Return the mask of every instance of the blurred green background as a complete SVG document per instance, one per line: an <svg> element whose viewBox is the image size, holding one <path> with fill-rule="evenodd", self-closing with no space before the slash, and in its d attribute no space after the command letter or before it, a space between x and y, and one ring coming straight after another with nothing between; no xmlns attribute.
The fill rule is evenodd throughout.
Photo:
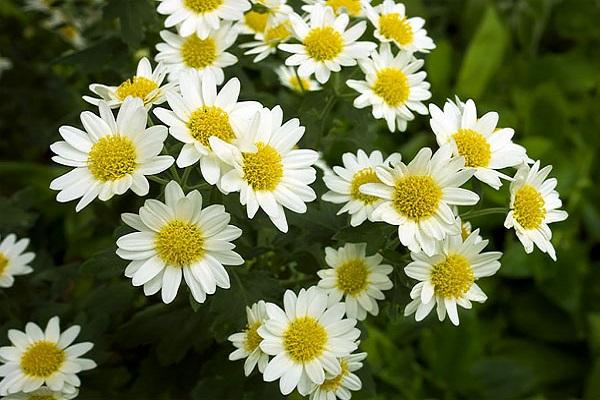
<svg viewBox="0 0 600 400"><path fill-rule="evenodd" d="M367 240L370 252L381 251L394 267L395 288L388 292L380 316L362 323L362 348L370 354L360 375L364 386L355 399L600 399L600 202L598 149L600 130L600 3L594 0L406 1L409 16L422 16L438 48L424 58L435 103L439 105L448 97L474 98L480 112L499 111L501 126L516 128L515 140L526 147L530 156L554 167L560 193L570 217L566 222L552 225L559 262L537 252L527 256L513 234L502 227L503 214L471 220L491 242L490 248L505 251L499 274L480 283L490 299L461 314L460 328L431 316L419 324L401 315L412 283L403 274L407 250L393 247L394 228L370 223L351 229L345 216L335 217L336 207L319 201L310 205L307 215L289 215L291 230L286 236L276 232L263 214L251 223L245 219L236 194L224 197L214 190L202 191L209 202L223 202L245 234L236 242L247 263L239 269L230 268L232 289L219 291L202 306L192 303L183 287L176 302L165 307L156 296L148 299L123 276L125 264L114 255L116 237L127 231L120 222L119 213L136 211L144 200L129 194L105 203L97 201L77 215L72 204L58 204L48 186L50 180L66 170L50 162L49 144L59 139L57 128L64 124L79 126L79 112L93 108L81 100L91 82L118 84L131 76L140 55L153 56L162 23L151 0L57 1L65 19L54 25L42 11L26 11L18 0L0 0L0 54L13 65L0 76L0 235L12 232L32 239L30 250L37 253L34 274L18 278L14 287L0 290L0 345L7 345L6 333L9 328L23 329L29 319L43 325L51 315L61 315L63 326L75 323L83 325L82 339L97 343L90 355L100 366L82 375L81 399L281 399L276 384L264 384L256 373L246 380L240 362L229 362L226 357L233 348L225 338L244 327L244 306L261 298L279 302L284 289L304 287L316 283L316 271L324 266L323 247ZM322 92L301 97L281 87L272 69L284 58L271 58L257 66L237 49L232 49L241 62L225 71L226 77L238 76L242 82L242 99L258 99L268 106L282 105L286 119L298 116L308 131L301 145L320 150L330 165L339 165L342 152L364 150L400 151L409 160L421 146L436 144L425 117L418 117L404 134L389 133L382 122L373 120L368 110L356 111L352 106L352 91L342 84L349 76L358 77L357 69L344 70ZM508 184L498 192L484 188L482 208L508 205ZM320 195L326 190L320 179L313 185ZM161 188L154 185L149 196L160 196ZM177 142L169 138L169 149L177 149ZM191 178L201 181L197 169Z"/></svg>

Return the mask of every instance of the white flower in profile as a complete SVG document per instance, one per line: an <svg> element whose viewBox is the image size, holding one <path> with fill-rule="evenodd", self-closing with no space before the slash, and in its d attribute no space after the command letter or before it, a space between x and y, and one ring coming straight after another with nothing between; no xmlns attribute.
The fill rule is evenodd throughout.
<svg viewBox="0 0 600 400"><path fill-rule="evenodd" d="M316 385L314 389L310 394L309 400L334 400L337 398L343 400L349 400L352 395L351 391L359 391L362 387L362 383L360 379L354 372L362 368L362 361L367 357L367 353L363 352L339 358L342 372L336 375L326 374L326 379L322 384Z"/></svg>
<svg viewBox="0 0 600 400"><path fill-rule="evenodd" d="M496 129L499 117L496 112L489 112L478 119L475 103L470 98L466 103L447 101L442 110L433 104L428 105L431 116L430 124L440 146L449 143L453 146L455 155L465 157L465 167L474 169L476 178L497 190L502 184L500 178L511 180L510 177L498 171L500 169L517 166L525 162L531 161L527 156L525 148L512 142L514 130L510 128Z"/></svg>
<svg viewBox="0 0 600 400"><path fill-rule="evenodd" d="M159 63L153 72L149 59L143 57L138 64L136 74L132 78L125 81L118 86L110 86L94 83L89 86L90 91L101 97L97 98L88 96L83 96L84 100L94 105L98 106L100 101L104 101L112 108L118 107L124 102L127 97L135 97L141 99L148 110L154 105L163 103L165 100L165 92L174 88L173 84L162 85L166 74L166 70L163 65Z"/></svg>
<svg viewBox="0 0 600 400"><path fill-rule="evenodd" d="M427 36L427 32L423 27L426 21L422 18L418 17L407 18L404 4L400 3L396 3L392 0L384 0L383 3L375 7L370 6L368 3L364 4L365 12L375 29L374 36L382 42L394 42L400 49L409 53L420 52L427 53L436 47L432 39Z"/></svg>
<svg viewBox="0 0 600 400"><path fill-rule="evenodd" d="M263 339L260 345L261 350L274 357L268 363L263 375L265 382L271 382L279 379L281 393L288 396L296 387L301 395L306 396L314 389L314 385L324 384L326 376L336 376L342 373L340 358L348 356L358 347L356 342L361 332L355 328L356 320L344 318L345 307L343 303L327 306L327 295L320 289L313 286L307 290L302 288L297 295L289 289L284 296L284 308L268 302L266 308L268 318L258 332Z"/></svg>
<svg viewBox="0 0 600 400"><path fill-rule="evenodd" d="M302 7L302 11L303 10L310 14L315 6L315 5L324 6L328 6L332 8L336 16L342 14L346 14L351 17L358 18L364 16L364 11L361 0L302 0L307 4ZM371 0L362 0L368 3Z"/></svg>
<svg viewBox="0 0 600 400"><path fill-rule="evenodd" d="M371 58L359 61L360 68L365 73L365 80L348 80L347 85L360 93L353 103L355 107L361 109L372 105L372 116L377 119L385 119L389 130L393 132L397 129L401 131L406 131L407 123L415 118L413 112L423 115L427 114L427 107L422 103L431 97L430 84L425 81L426 71L419 71L423 65L425 61L416 59L409 53L401 51L394 56L388 43L383 43L379 52L375 51L371 54Z"/></svg>
<svg viewBox="0 0 600 400"><path fill-rule="evenodd" d="M547 254L556 262L556 253L551 241L552 233L548 225L554 222L564 221L568 216L568 212L558 209L563 205L555 188L557 184L556 178L546 179L551 171L552 165L540 169L540 162L536 161L532 167L524 163L518 170L510 187L511 198L510 203L510 210L503 225L508 229L514 228L518 238L524 246L526 253L532 253L535 244L543 252Z"/></svg>
<svg viewBox="0 0 600 400"><path fill-rule="evenodd" d="M240 203L246 206L248 218L253 219L260 206L281 232L287 232L288 228L284 207L296 213L305 213L307 209L306 203L316 199L316 194L309 185L316 180L316 170L312 167L318 158L318 153L313 150L294 148L304 133L305 129L296 118L283 123L283 111L279 105L270 110L265 108L255 114L254 118L248 128L241 132L239 138L231 144L215 136L210 137L210 145L217 156L224 162L234 168L222 176L221 187L227 192L240 192Z"/></svg>
<svg viewBox="0 0 600 400"><path fill-rule="evenodd" d="M78 396L79 392L76 388L75 391L71 393L67 393L60 391L54 391L45 386L28 393L21 392L12 394L2 398L5 400L70 400L74 399Z"/></svg>
<svg viewBox="0 0 600 400"><path fill-rule="evenodd" d="M217 30L212 32L202 40L195 35L184 37L166 30L161 31L160 35L164 42L159 43L155 46L159 53L155 56L155 60L163 64L169 75L169 81L179 82L181 75L187 71L195 71L199 76L212 75L217 84L221 84L224 80L223 68L236 64L238 60L236 56L226 51L235 42L238 32L229 23L225 23Z"/></svg>
<svg viewBox="0 0 600 400"><path fill-rule="evenodd" d="M300 16L293 13L290 17L295 37L302 43L298 44L279 44L280 49L294 54L287 58L285 64L289 66L299 66L298 73L301 77L307 77L314 73L318 82L323 83L328 82L331 72L339 72L342 66L355 66L358 60L367 58L376 47L375 43L363 41L357 41L362 35L366 28L366 23L362 21L347 29L350 17L346 14L342 14L336 17L332 8L318 4L313 7L308 25Z"/></svg>
<svg viewBox="0 0 600 400"><path fill-rule="evenodd" d="M437 312L440 322L445 319L446 313L454 325L459 325L457 305L467 309L472 307L471 300L482 303L488 298L475 282L477 279L494 275L500 267L501 252L481 252L488 244L489 240L480 240L479 230L475 230L464 241L460 235L450 235L436 243L436 248L433 255L428 255L423 252L411 252L412 262L404 268L407 276L420 281L412 289L410 296L413 300L406 306L404 314L408 316L414 313L417 321L423 320L437 304Z"/></svg>
<svg viewBox="0 0 600 400"><path fill-rule="evenodd" d="M241 34L245 34L257 36L264 33L266 28L269 26L275 26L278 20L286 19L289 14L293 13L293 9L288 5L287 5L285 0L262 0L260 1L252 1L252 3L258 5L257 9L252 9L244 13L243 19L237 22L236 26Z"/></svg>
<svg viewBox="0 0 600 400"><path fill-rule="evenodd" d="M30 274L34 270L29 265L35 257L35 254L31 252L24 252L29 244L30 240L26 238L18 240L15 234L8 234L0 243L0 288L10 288L14 283L14 276Z"/></svg>
<svg viewBox="0 0 600 400"><path fill-rule="evenodd" d="M392 266L382 263L383 257L377 253L371 256L366 256L366 243L355 244L348 243L336 250L328 246L325 250L326 255L325 259L327 264L330 268L321 270L317 272L320 279L318 286L328 293L328 303L332 305L339 302L344 298L346 309L346 314L349 318L364 320L369 313L375 316L380 312L377 301L385 298L383 291L391 289L393 285L388 276L393 270Z"/></svg>
<svg viewBox="0 0 600 400"><path fill-rule="evenodd" d="M368 155L360 148L356 155L347 152L342 156L343 166L333 166L333 173L322 177L329 190L321 198L326 201L337 204L345 204L336 215L347 213L351 215L350 226L358 226L368 219L372 220L373 211L384 201L380 198L363 194L359 188L366 183L381 183L376 173L376 168L388 166L393 163L399 162L401 158L400 154L396 153L384 160L382 154L377 150Z"/></svg>
<svg viewBox="0 0 600 400"><path fill-rule="evenodd" d="M455 205L475 205L480 199L476 193L460 187L473 175L473 171L464 170L464 159L460 157L452 157L452 147L444 146L433 154L429 148L422 148L408 165L398 162L390 168L376 167L377 176L382 183L367 183L361 186L360 191L365 194L379 197L385 200L373 211L373 219L386 222L393 225L397 225L400 242L415 253L421 249L431 256L435 250L436 243L443 239L449 234L457 234L461 231L455 221L455 216L450 206Z"/></svg>
<svg viewBox="0 0 600 400"><path fill-rule="evenodd" d="M299 77L293 67L289 67L282 65L276 71L280 81L283 85L287 87L296 92L301 93L312 91L317 91L323 88L315 81L309 77Z"/></svg>
<svg viewBox="0 0 600 400"><path fill-rule="evenodd" d="M0 368L0 376L4 378L0 383L0 395L6 395L21 392L29 393L46 386L53 391L60 391L70 394L75 393L80 385L80 379L76 376L79 372L96 368L96 363L89 359L79 358L93 348L93 344L89 342L84 342L72 345L80 331L80 327L75 325L61 333L59 325L59 317L53 317L49 321L44 332L39 326L32 322L27 323L25 332L13 329L8 331L8 337L13 346L0 347L0 361L4 363Z"/></svg>
<svg viewBox="0 0 600 400"><path fill-rule="evenodd" d="M244 43L239 46L240 48L249 49L243 54L248 55L255 55L253 62L257 63L263 60L269 56L276 53L278 45L287 41L292 37L292 25L288 16L278 18L267 24L264 31L255 35L255 41Z"/></svg>
<svg viewBox="0 0 600 400"><path fill-rule="evenodd" d="M206 39L211 31L218 30L222 23L221 20L232 21L237 21L243 18L243 13L251 8L250 3L246 0L159 0L160 2L157 9L158 13L164 15L168 15L164 22L165 27L170 28L175 26L179 26L179 32L182 36L187 37L195 34L201 39Z"/></svg>
<svg viewBox="0 0 600 400"><path fill-rule="evenodd" d="M154 110L155 115L164 123L168 125L171 136L184 143L176 162L178 167L183 168L200 162L200 169L205 180L212 185L218 184L225 167L213 151L209 142L210 138L214 136L228 143L236 139L241 129L249 124L255 114L262 106L257 102L238 102L240 84L237 78L230 79L217 93L217 86L212 76L206 75L202 78L193 73L187 73L181 76L181 94L175 93L168 93L167 99L172 111L164 108L158 108Z"/></svg>
<svg viewBox="0 0 600 400"><path fill-rule="evenodd" d="M172 180L165 188L165 203L152 199L146 201L137 214L128 213L122 214L123 221L137 231L120 237L117 241L117 255L123 259L131 261L125 271L125 276L131 278L134 286L144 286L145 295L150 296L160 291L164 303L170 303L175 299L183 277L197 303L203 303L208 295L215 293L217 287L228 289L230 285L229 277L223 265L240 265L245 261L233 250L236 246L230 242L241 236L242 230L232 225L228 225L230 218L223 205L212 205L203 208L202 194L195 190L185 195L179 185Z"/></svg>
<svg viewBox="0 0 600 400"><path fill-rule="evenodd" d="M229 360L234 361L246 358L244 365L244 372L246 376L249 376L257 365L260 372L263 373L266 366L269 360L269 356L260 349L260 344L263 339L258 333L258 329L262 326L267 317L266 310L266 303L261 300L249 307L246 307L247 321L247 325L243 332L236 333L229 336L227 340L231 341L237 349L229 355Z"/></svg>
<svg viewBox="0 0 600 400"><path fill-rule="evenodd" d="M107 201L115 195L121 195L130 189L139 196L145 196L149 190L149 182L145 176L157 174L173 165L173 157L166 155L160 155L165 140L168 135L167 128L161 125L156 125L146 129L147 119L147 111L140 99L130 97L125 100L118 113L116 120L109 106L103 100L99 104L100 116L88 111L81 113L81 120L85 131L69 126L60 127L59 132L64 140L52 144L50 148L56 154L51 160L75 169L55 179L50 184L50 189L60 191L57 195L58 202L67 202L81 198L76 207L77 213L97 197L102 201Z"/></svg>

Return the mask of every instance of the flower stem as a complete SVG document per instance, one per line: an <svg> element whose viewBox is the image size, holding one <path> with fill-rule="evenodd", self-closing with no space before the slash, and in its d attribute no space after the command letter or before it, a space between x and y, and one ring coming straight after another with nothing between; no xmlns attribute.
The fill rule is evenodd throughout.
<svg viewBox="0 0 600 400"><path fill-rule="evenodd" d="M493 208L489 208L480 210L470 211L463 214L461 216L462 219L470 219L483 216L495 214L506 214L509 210L505 207L495 207Z"/></svg>

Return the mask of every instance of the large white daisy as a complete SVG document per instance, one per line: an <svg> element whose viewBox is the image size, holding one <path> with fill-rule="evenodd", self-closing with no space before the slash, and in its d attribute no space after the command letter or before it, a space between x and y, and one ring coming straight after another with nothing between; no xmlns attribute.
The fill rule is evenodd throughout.
<svg viewBox="0 0 600 400"><path fill-rule="evenodd" d="M269 356L260 349L260 344L263 339L258 333L258 329L262 326L267 317L266 308L266 303L261 300L250 307L246 307L247 321L247 325L243 332L236 333L229 336L228 340L231 341L236 348L229 356L229 360L233 361L245 358L244 369L245 375L248 377L257 365L260 372L263 373L266 366L269 360Z"/></svg>
<svg viewBox="0 0 600 400"><path fill-rule="evenodd" d="M25 275L34 271L29 265L35 257L35 254L31 252L24 252L29 244L30 240L26 238L18 240L15 234L9 234L0 243L0 288L6 288L11 287L14 283L14 276Z"/></svg>
<svg viewBox="0 0 600 400"><path fill-rule="evenodd" d="M362 387L362 383L360 379L354 372L362 368L362 361L367 357L367 353L363 352L340 358L341 368L342 372L336 375L326 374L326 379L322 384L316 385L314 389L310 394L309 400L335 400L336 398L342 400L349 400L352 395L351 391L359 391Z"/></svg>
<svg viewBox="0 0 600 400"><path fill-rule="evenodd" d="M72 393L67 393L60 391L54 391L45 386L28 393L20 392L3 397L3 400L71 400L77 397L79 393L77 389Z"/></svg>

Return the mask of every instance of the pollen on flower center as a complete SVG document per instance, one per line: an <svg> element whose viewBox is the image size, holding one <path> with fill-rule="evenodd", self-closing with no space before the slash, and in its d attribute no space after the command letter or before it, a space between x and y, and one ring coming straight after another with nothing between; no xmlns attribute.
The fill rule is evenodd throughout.
<svg viewBox="0 0 600 400"><path fill-rule="evenodd" d="M378 71L373 89L374 93L383 99L386 104L393 107L404 104L408 99L410 90L408 80L406 74L397 68L392 67L388 67Z"/></svg>
<svg viewBox="0 0 600 400"><path fill-rule="evenodd" d="M56 398L52 395L32 395L28 397L27 400L56 400Z"/></svg>
<svg viewBox="0 0 600 400"><path fill-rule="evenodd" d="M366 205L371 204L377 201L379 199L375 196L367 195L360 192L360 187L367 183L381 183L377 176L373 168L364 168L354 174L351 184L351 188L350 193L352 198L361 202Z"/></svg>
<svg viewBox="0 0 600 400"><path fill-rule="evenodd" d="M283 176L283 165L281 156L278 151L269 145L262 143L256 143L257 152L251 153L243 153L243 179L247 181L250 186L256 191L266 190L267 191L273 191L277 186Z"/></svg>
<svg viewBox="0 0 600 400"><path fill-rule="evenodd" d="M429 176L407 176L398 180L395 185L392 201L394 207L397 212L412 220L417 221L428 218L434 214L437 209L442 197L442 190L438 184Z"/></svg>
<svg viewBox="0 0 600 400"><path fill-rule="evenodd" d="M223 4L223 0L184 0L185 7L194 12L200 14L210 12L215 10Z"/></svg>
<svg viewBox="0 0 600 400"><path fill-rule="evenodd" d="M327 331L317 320L309 316L294 319L288 326L283 335L283 341L284 347L290 358L297 363L309 362L318 357L324 352L328 337Z"/></svg>
<svg viewBox="0 0 600 400"><path fill-rule="evenodd" d="M344 42L341 34L329 26L321 27L313 28L304 39L304 44L307 52L310 57L318 61L325 61L335 59L342 51Z"/></svg>
<svg viewBox="0 0 600 400"><path fill-rule="evenodd" d="M181 47L181 55L186 66L196 69L202 69L213 64L217 58L217 49L215 41L210 37L203 39L198 38L195 34L187 38L183 43Z"/></svg>
<svg viewBox="0 0 600 400"><path fill-rule="evenodd" d="M464 295L471 287L474 282L474 274L471 265L465 257L457 254L447 256L444 261L438 264L434 265L431 271L431 282L434 287L435 295L445 298L458 298Z"/></svg>
<svg viewBox="0 0 600 400"><path fill-rule="evenodd" d="M525 185L516 191L513 207L513 215L516 221L525 229L536 229L541 225L546 215L545 202L541 194L532 185Z"/></svg>
<svg viewBox="0 0 600 400"><path fill-rule="evenodd" d="M8 265L9 260L6 256L6 255L1 252L0 253L0 276L2 276Z"/></svg>
<svg viewBox="0 0 600 400"><path fill-rule="evenodd" d="M380 32L385 38L393 40L402 45L406 45L412 43L414 37L412 29L407 19L396 12L382 15L379 19L379 28Z"/></svg>
<svg viewBox="0 0 600 400"><path fill-rule="evenodd" d="M251 353L253 351L259 346L263 339L257 332L261 325L261 321L256 321L249 325L245 331L244 349L245 349L247 353Z"/></svg>
<svg viewBox="0 0 600 400"><path fill-rule="evenodd" d="M230 124L229 116L225 111L218 107L214 106L203 106L191 113L187 124L190 134L205 147L210 147L209 138L214 136L229 143L235 138L235 134Z"/></svg>
<svg viewBox="0 0 600 400"><path fill-rule="evenodd" d="M364 260L358 259L354 259L343 264L336 269L337 279L337 287L343 292L352 296L356 296L366 290L368 285L368 278L369 272Z"/></svg>
<svg viewBox="0 0 600 400"><path fill-rule="evenodd" d="M36 378L47 378L49 377L60 369L66 359L65 352L56 345L55 343L47 341L37 341L29 346L22 355L20 361L20 367L25 374Z"/></svg>
<svg viewBox="0 0 600 400"><path fill-rule="evenodd" d="M244 14L244 22L253 32L257 33L261 33L265 30L268 18L268 13L263 13L253 10L251 10Z"/></svg>
<svg viewBox="0 0 600 400"><path fill-rule="evenodd" d="M308 78L300 78L296 75L292 75L289 79L289 83L290 85L295 91L300 92L307 91L310 87L310 82Z"/></svg>
<svg viewBox="0 0 600 400"><path fill-rule="evenodd" d="M335 392L341 385L344 378L349 374L349 370L348 361L343 358L340 362L341 369L341 373L333 378L325 380L323 384L320 385L320 389L327 392Z"/></svg>
<svg viewBox="0 0 600 400"><path fill-rule="evenodd" d="M291 36L290 25L287 21L267 29L264 33L264 42L273 47L277 46L278 43L285 40Z"/></svg>
<svg viewBox="0 0 600 400"><path fill-rule="evenodd" d="M198 226L190 222L178 220L173 220L163 226L156 235L155 241L156 250L158 255L168 266L177 267L187 267L202 259L205 253L204 246L204 235Z"/></svg>
<svg viewBox="0 0 600 400"><path fill-rule="evenodd" d="M93 176L99 181L104 182L117 180L135 171L137 154L135 146L132 141L128 137L117 135L110 135L103 137L94 144L89 152L87 161L88 167Z"/></svg>
<svg viewBox="0 0 600 400"><path fill-rule="evenodd" d="M452 136L456 144L459 154L465 158L465 166L470 167L484 167L488 166L491 158L491 149L489 143L483 135L474 130L461 128Z"/></svg>
<svg viewBox="0 0 600 400"><path fill-rule="evenodd" d="M116 94L119 99L123 100L129 96L137 97L143 100L154 90L158 87L154 81L144 77L136 76L131 79L129 79L122 83L116 90Z"/></svg>
<svg viewBox="0 0 600 400"><path fill-rule="evenodd" d="M339 14L345 10L351 16L356 16L360 15L361 11L361 5L360 1L356 0L326 0L326 5L332 7L335 13L335 14Z"/></svg>

